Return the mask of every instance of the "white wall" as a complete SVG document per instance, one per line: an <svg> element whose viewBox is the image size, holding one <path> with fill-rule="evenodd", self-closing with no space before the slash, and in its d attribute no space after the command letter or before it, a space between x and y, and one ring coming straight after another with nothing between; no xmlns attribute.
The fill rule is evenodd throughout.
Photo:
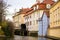
<svg viewBox="0 0 60 40"><path fill-rule="evenodd" d="M38 35L41 36L43 35L44 37L46 35L48 26L48 19L46 14L44 13L42 20L43 21L39 21L39 28Z"/></svg>

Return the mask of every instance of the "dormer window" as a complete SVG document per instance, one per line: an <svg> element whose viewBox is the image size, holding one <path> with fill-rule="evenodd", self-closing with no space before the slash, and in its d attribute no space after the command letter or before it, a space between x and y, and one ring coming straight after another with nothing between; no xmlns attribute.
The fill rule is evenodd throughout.
<svg viewBox="0 0 60 40"><path fill-rule="evenodd" d="M46 7L48 9L50 9L51 5L49 4L47 4Z"/></svg>
<svg viewBox="0 0 60 40"><path fill-rule="evenodd" d="M43 3L44 0L40 0L40 3Z"/></svg>
<svg viewBox="0 0 60 40"><path fill-rule="evenodd" d="M36 8L37 7L34 7L34 11Z"/></svg>
<svg viewBox="0 0 60 40"><path fill-rule="evenodd" d="M44 0L36 0L36 2L38 2L42 3Z"/></svg>
<svg viewBox="0 0 60 40"><path fill-rule="evenodd" d="M59 0L54 0L52 1L57 2Z"/></svg>
<svg viewBox="0 0 60 40"><path fill-rule="evenodd" d="M37 8L38 10L38 6L37 4Z"/></svg>

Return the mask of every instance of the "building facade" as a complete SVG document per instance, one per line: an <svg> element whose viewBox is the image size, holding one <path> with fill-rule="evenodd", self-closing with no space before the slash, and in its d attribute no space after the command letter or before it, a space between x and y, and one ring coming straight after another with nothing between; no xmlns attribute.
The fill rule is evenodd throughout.
<svg viewBox="0 0 60 40"><path fill-rule="evenodd" d="M60 14L60 1L59 1L51 7L50 12L50 21L49 25L50 23L50 29L49 27L48 34L49 36L58 37L60 38L60 16L59 18Z"/></svg>
<svg viewBox="0 0 60 40"><path fill-rule="evenodd" d="M19 24L19 14L18 16L19 13L17 11L16 13L13 17L13 21L15 26L14 29L20 29Z"/></svg>
<svg viewBox="0 0 60 40"><path fill-rule="evenodd" d="M21 22L25 23L26 24L26 28L29 32L29 36L31 32L32 33L35 33L39 35L40 36L45 36L47 34L47 30L49 25L49 10L50 8L55 2L51 0L44 0L40 1L42 0L37 0L37 3L33 5L32 6L30 9L26 10L26 9L21 12L22 13L18 15L21 15L18 17L19 25L23 23ZM15 18L15 20L16 20L16 19ZM24 21L22 21L22 20L23 20Z"/></svg>
<svg viewBox="0 0 60 40"><path fill-rule="evenodd" d="M43 30L43 33L47 31L47 28L48 28L48 23L49 21L48 20L49 20L49 13L48 13L49 12L49 8L46 8L46 4L43 3L38 3L34 5L31 8L33 9L30 11L24 17L25 19L26 26L28 31L29 31L29 35L30 33L37 33L39 36L42 36L42 29L41 28L43 27L41 26L42 24L40 24L41 21L38 20L47 21L46 23L45 22L42 22L46 24L45 31ZM43 26L45 26L44 24ZM44 13L44 12L46 12ZM44 29L44 28L43 29Z"/></svg>
<svg viewBox="0 0 60 40"><path fill-rule="evenodd" d="M24 24L24 17L23 17L26 13L28 10L32 10L28 8L23 8L21 9L20 10L20 11L14 14L16 15L13 16L13 20L16 27L14 28L17 29L21 29L21 24Z"/></svg>
<svg viewBox="0 0 60 40"><path fill-rule="evenodd" d="M38 28L39 28L38 32L38 36L46 36L47 35L47 31L49 26L49 12L45 12L43 11L42 15L39 19L38 22L39 20L38 25L39 25Z"/></svg>

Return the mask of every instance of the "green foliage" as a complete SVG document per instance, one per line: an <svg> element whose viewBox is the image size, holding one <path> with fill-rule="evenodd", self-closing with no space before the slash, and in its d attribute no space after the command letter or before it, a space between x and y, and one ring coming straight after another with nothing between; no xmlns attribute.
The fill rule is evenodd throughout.
<svg viewBox="0 0 60 40"><path fill-rule="evenodd" d="M38 33L30 33L30 36L37 37L38 35Z"/></svg>
<svg viewBox="0 0 60 40"><path fill-rule="evenodd" d="M8 26L6 27L2 27L2 31L3 30L5 35L7 36L11 36L9 35L9 31L8 28L9 30Z"/></svg>
<svg viewBox="0 0 60 40"><path fill-rule="evenodd" d="M5 35L5 36L9 37L13 36L13 26L12 22L4 21L6 22L2 22L2 29Z"/></svg>
<svg viewBox="0 0 60 40"><path fill-rule="evenodd" d="M0 24L1 26L1 21Z"/></svg>
<svg viewBox="0 0 60 40"><path fill-rule="evenodd" d="M4 35L4 33L0 28L0 35Z"/></svg>
<svg viewBox="0 0 60 40"><path fill-rule="evenodd" d="M0 22L0 24L1 28L8 26L6 25L8 24L4 21L5 22ZM1 29L0 30L0 35L4 35L4 31Z"/></svg>
<svg viewBox="0 0 60 40"><path fill-rule="evenodd" d="M7 27L8 26L6 21L5 21L4 22L3 21L1 25L3 26L1 27Z"/></svg>

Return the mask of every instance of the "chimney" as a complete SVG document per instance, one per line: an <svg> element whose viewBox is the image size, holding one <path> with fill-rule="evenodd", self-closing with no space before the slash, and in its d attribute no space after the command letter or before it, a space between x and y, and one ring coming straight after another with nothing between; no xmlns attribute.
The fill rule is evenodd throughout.
<svg viewBox="0 0 60 40"><path fill-rule="evenodd" d="M42 3L44 0L36 0L36 2Z"/></svg>

